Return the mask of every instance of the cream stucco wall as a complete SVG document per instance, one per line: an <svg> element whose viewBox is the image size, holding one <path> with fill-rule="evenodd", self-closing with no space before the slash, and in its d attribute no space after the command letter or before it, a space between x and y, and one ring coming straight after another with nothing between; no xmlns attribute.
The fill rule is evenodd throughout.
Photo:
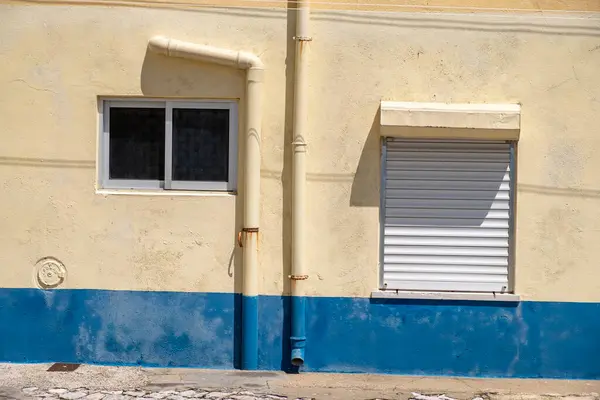
<svg viewBox="0 0 600 400"><path fill-rule="evenodd" d="M130 96L240 99L241 113L244 105L244 72L154 55L146 51L147 40L155 34L258 54L266 65L263 139L260 268L261 294L288 292L291 200L291 80L293 72L293 12L284 9L204 8L177 10L168 7L34 6L0 5L0 140L0 206L0 280L3 287L31 287L33 264L43 256L56 256L68 268L67 288L86 288L228 292L241 290L241 255L234 242L241 223L242 194L185 196L97 194L95 185L98 130L98 96ZM600 14L477 15L385 13L319 10L313 14L310 71L308 182L308 296L368 296L378 285L379 142L378 111L380 100L497 103L522 104L522 130L519 145L516 268L516 291L528 300L600 301L600 274L595 262L600 256L600 181L600 135Z"/></svg>

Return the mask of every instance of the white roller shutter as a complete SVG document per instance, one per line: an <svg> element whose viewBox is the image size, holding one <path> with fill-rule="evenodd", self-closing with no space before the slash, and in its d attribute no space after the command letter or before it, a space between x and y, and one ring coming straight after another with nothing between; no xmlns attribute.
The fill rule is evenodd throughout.
<svg viewBox="0 0 600 400"><path fill-rule="evenodd" d="M489 143L454 141L410 141L387 138L383 157L382 236L382 285L387 289L435 291L507 292L508 288L509 247L511 231L511 144L496 142Z"/></svg>

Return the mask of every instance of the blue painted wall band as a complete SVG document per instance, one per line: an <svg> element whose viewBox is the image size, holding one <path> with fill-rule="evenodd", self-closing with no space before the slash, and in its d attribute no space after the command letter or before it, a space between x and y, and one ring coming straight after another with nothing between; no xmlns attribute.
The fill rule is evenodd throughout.
<svg viewBox="0 0 600 400"><path fill-rule="evenodd" d="M328 297L306 297L306 335L311 341L305 349L304 371L391 373L398 374L540 378L600 379L600 303L526 302L515 304L474 302L398 300ZM266 296L243 299L239 294L84 290L58 290L45 292L35 289L0 289L0 362L73 362L118 365L133 365L232 369L235 365L236 349L241 340L241 306L258 311L257 367L262 370L284 370L290 358L289 316L292 304L290 297Z"/></svg>
<svg viewBox="0 0 600 400"><path fill-rule="evenodd" d="M256 370L258 367L258 296L242 296L242 339L241 343L242 351L242 369L249 370Z"/></svg>

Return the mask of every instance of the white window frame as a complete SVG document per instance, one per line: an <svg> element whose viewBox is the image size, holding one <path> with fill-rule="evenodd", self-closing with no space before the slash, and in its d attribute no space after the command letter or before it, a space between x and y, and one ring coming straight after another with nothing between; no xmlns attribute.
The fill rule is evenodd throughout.
<svg viewBox="0 0 600 400"><path fill-rule="evenodd" d="M238 106L236 102L227 100L189 101L150 99L138 99L134 100L122 99L102 99L101 110L102 114L100 119L101 123L99 147L99 185L101 189L180 190L209 191L220 191L235 192L237 183L238 124ZM229 142L228 165L228 178L226 182L198 181L178 181L172 179L172 167L173 129L172 122L173 108L204 109L220 109L229 110ZM109 174L110 150L110 108L165 108L165 176L164 181L157 180L111 179Z"/></svg>

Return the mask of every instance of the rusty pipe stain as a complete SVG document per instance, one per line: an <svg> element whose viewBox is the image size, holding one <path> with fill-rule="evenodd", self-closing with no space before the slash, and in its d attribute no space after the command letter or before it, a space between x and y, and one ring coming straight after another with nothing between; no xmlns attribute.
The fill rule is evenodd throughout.
<svg viewBox="0 0 600 400"><path fill-rule="evenodd" d="M288 278L291 280L307 280L309 276L307 275L288 275Z"/></svg>
<svg viewBox="0 0 600 400"><path fill-rule="evenodd" d="M238 231L238 236L237 238L239 247L244 247L243 243L249 241L252 235L256 234L257 238L257 247L258 249L259 241L259 228L257 227L252 227L250 228L243 228L239 233Z"/></svg>

